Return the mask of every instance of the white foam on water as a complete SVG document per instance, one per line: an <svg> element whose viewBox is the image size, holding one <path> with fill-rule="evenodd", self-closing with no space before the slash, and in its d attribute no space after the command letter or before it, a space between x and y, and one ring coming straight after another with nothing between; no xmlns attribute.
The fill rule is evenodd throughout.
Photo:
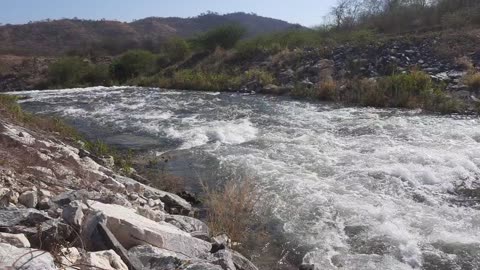
<svg viewBox="0 0 480 270"><path fill-rule="evenodd" d="M167 135L171 138L176 139L180 139L184 142L180 148L183 149L188 149L208 144L214 142L219 142L223 144L230 145L239 144L253 140L257 135L258 131L249 119L239 119L241 120L229 121L217 121L206 123L192 127L183 130L179 130L171 126L167 131Z"/></svg>
<svg viewBox="0 0 480 270"><path fill-rule="evenodd" d="M426 262L428 252L453 265L471 265L473 269L480 269L480 262L469 259L480 255L480 211L476 208L451 203L459 197L453 193L457 186L473 187L480 184L480 122L479 118L443 117L422 114L418 111L410 111L364 108L340 108L327 104L317 104L278 98L221 94L212 96L204 93L168 91L156 89L137 91L118 89L97 89L93 90L67 90L60 92L33 92L33 100L25 100L25 106L34 100L50 104L41 109L55 111L60 109L65 116L86 118L94 122L124 129L128 128L179 141L178 149L200 149L216 157L223 166L239 169L255 178L265 198L273 201L273 215L283 223L283 232L293 237L293 241L312 247L304 262L316 263L321 269L421 269ZM80 101L87 102L91 108L85 109Z"/></svg>

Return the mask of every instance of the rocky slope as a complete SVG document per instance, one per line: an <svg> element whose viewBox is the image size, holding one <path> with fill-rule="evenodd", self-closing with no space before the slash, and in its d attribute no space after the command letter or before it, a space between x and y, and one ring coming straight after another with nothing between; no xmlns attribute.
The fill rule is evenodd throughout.
<svg viewBox="0 0 480 270"><path fill-rule="evenodd" d="M195 210L188 202L176 195L152 188L127 177L121 176L108 167L111 162L93 156L85 150L71 146L49 134L32 131L0 119L0 269L181 269L250 270L256 268L249 260L229 248L230 242L226 235L212 237L206 224L192 217Z"/></svg>

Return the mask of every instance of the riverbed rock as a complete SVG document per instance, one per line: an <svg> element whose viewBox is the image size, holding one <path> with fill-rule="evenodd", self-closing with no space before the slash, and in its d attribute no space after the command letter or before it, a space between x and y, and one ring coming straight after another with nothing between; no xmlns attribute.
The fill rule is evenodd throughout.
<svg viewBox="0 0 480 270"><path fill-rule="evenodd" d="M91 208L104 214L106 218L106 225L124 247L128 249L134 246L148 243L154 246L167 249L176 252L180 252L189 256L193 257L211 250L211 244L196 238L172 225L165 222L155 222L136 213L134 209L127 208L116 205L109 205L89 200L88 204Z"/></svg>
<svg viewBox="0 0 480 270"><path fill-rule="evenodd" d="M1 233L0 231L0 243L6 243L19 248L28 248L30 247L30 243L24 234L17 234Z"/></svg>
<svg viewBox="0 0 480 270"><path fill-rule="evenodd" d="M21 269L17 267L19 267L23 270L56 270L57 268L55 265L54 260L51 254L45 251L38 250L34 249L24 248L18 248L9 244L0 243L0 269Z"/></svg>
<svg viewBox="0 0 480 270"><path fill-rule="evenodd" d="M23 205L28 208L35 208L38 203L38 195L36 191L26 191L20 195L18 201Z"/></svg>

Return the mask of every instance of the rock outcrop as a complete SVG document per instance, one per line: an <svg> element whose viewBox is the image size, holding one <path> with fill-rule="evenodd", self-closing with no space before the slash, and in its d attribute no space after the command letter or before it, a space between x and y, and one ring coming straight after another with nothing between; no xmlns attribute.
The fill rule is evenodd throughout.
<svg viewBox="0 0 480 270"><path fill-rule="evenodd" d="M179 196L147 186L132 179L118 174L110 168L100 165L85 151L65 143L48 134L40 134L0 119L0 160L9 160L0 164L0 248L0 269L12 267L16 269L77 269L79 265L91 269L113 269L117 270L136 269L179 269L246 270L257 269L247 259L223 245L212 249L214 241L206 224L190 216L195 210L189 202Z"/></svg>

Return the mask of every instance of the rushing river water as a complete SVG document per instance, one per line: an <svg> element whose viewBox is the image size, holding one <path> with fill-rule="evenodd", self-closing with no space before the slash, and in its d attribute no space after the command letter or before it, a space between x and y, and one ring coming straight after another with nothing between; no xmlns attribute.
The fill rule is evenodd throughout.
<svg viewBox="0 0 480 270"><path fill-rule="evenodd" d="M22 101L22 106L32 112L65 117L82 130L115 144L162 153L179 150L195 161L194 167L214 175L222 175L222 171L233 171L249 175L257 182L264 196L269 199L273 207L271 218L279 222L279 229L291 241L307 247L304 261L317 264L322 269L480 269L480 209L474 200L467 204L458 202L464 200L455 191L458 186L472 188L480 185L480 120L476 118L432 116L413 111L366 108L347 108L329 104L321 104L267 96L125 88L92 88L20 93L31 98Z"/></svg>

